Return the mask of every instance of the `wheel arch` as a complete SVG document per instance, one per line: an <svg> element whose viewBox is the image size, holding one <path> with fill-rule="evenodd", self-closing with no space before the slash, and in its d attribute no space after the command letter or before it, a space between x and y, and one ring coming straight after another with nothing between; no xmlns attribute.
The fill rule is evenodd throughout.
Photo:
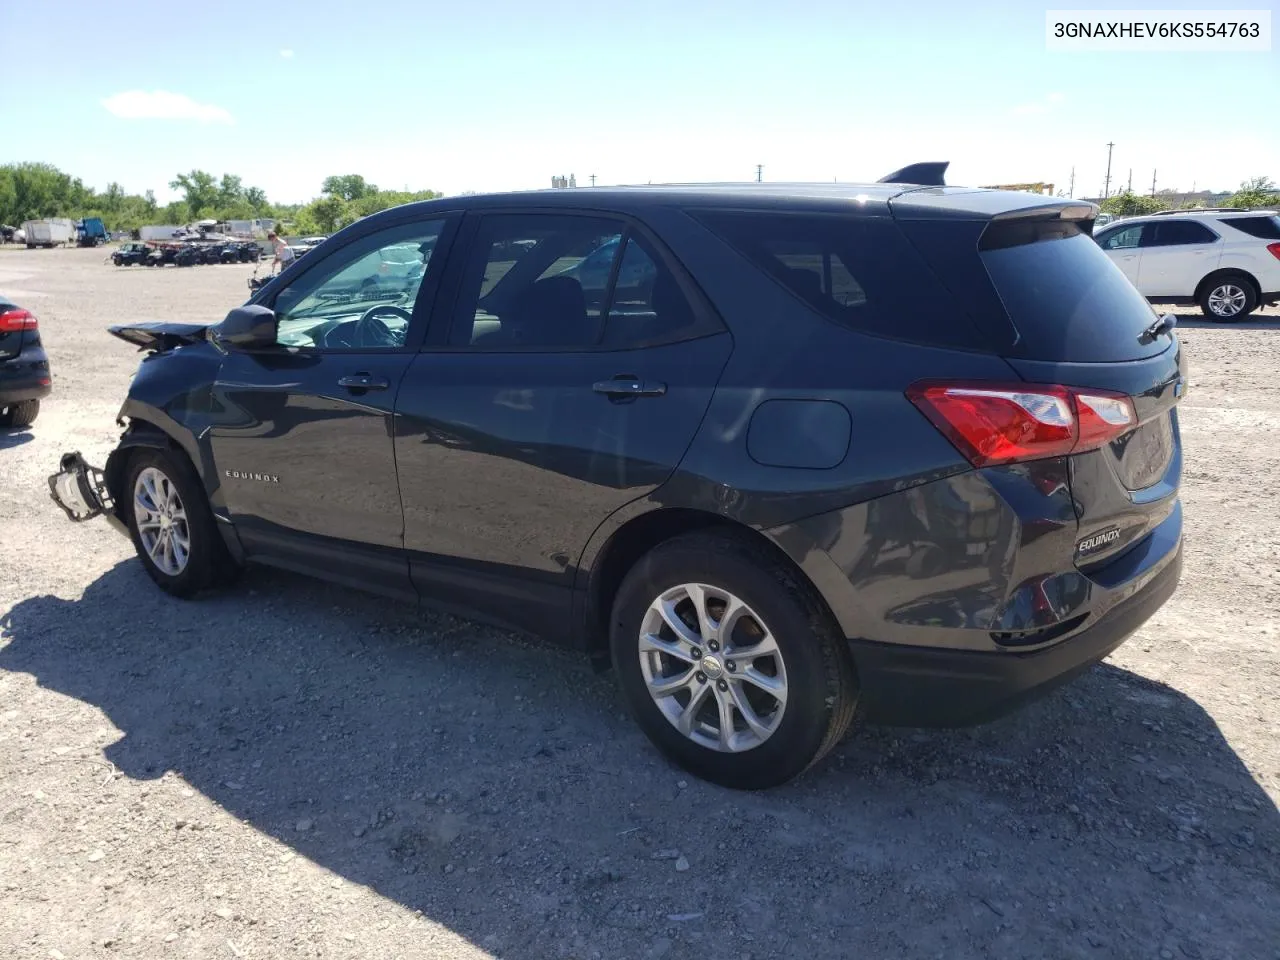
<svg viewBox="0 0 1280 960"><path fill-rule="evenodd" d="M835 622L836 618L816 584L784 549L760 530L715 512L681 507L657 507L623 519L610 533L597 532L584 555L581 570L586 582L577 592L580 613L576 619L580 641L598 670L608 667L608 621L614 598L626 575L640 558L662 543L680 535L696 531L718 532L750 542L790 569L799 581L811 591L814 599Z"/></svg>
<svg viewBox="0 0 1280 960"><path fill-rule="evenodd" d="M216 524L231 555L238 563L243 561L245 553L220 496L220 485L210 475L211 470L194 435L163 414L151 420L145 413L127 404L120 417L128 417L128 424L115 450L109 456L103 470L107 487L117 505L127 501L127 492L123 489L129 462L136 450L159 450L181 457L192 469L204 490ZM172 427L160 424L168 419Z"/></svg>
<svg viewBox="0 0 1280 960"><path fill-rule="evenodd" d="M1261 301L1261 286L1258 280L1248 270L1237 267L1221 267L1212 271L1203 278L1197 286L1195 292L1195 298L1198 303L1212 284L1229 277L1237 277L1247 282L1252 286L1256 300Z"/></svg>

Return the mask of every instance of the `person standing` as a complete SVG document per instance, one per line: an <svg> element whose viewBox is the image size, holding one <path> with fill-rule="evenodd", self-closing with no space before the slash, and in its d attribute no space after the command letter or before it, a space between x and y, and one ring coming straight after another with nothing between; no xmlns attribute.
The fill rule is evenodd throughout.
<svg viewBox="0 0 1280 960"><path fill-rule="evenodd" d="M272 245L275 253L271 266L273 272L283 272L294 260L294 253L274 231L268 233L268 239Z"/></svg>

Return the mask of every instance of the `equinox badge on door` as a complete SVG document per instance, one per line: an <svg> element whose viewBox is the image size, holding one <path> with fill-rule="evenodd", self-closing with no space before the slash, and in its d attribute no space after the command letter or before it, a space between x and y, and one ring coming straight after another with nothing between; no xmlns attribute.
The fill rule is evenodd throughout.
<svg viewBox="0 0 1280 960"><path fill-rule="evenodd" d="M226 477L233 479L251 480L255 481L271 483L279 483L279 478L277 475L255 472L241 471L228 469L223 471Z"/></svg>

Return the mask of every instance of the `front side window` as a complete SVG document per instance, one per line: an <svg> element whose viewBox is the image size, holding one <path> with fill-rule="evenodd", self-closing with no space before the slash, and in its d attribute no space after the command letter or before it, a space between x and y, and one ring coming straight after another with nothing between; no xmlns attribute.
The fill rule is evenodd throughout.
<svg viewBox="0 0 1280 960"><path fill-rule="evenodd" d="M1140 244L1144 225L1137 225L1128 228L1118 229L1103 239L1101 246L1106 250L1118 250L1136 248Z"/></svg>
<svg viewBox="0 0 1280 960"><path fill-rule="evenodd" d="M444 218L398 225L355 241L307 271L278 294L273 305L278 319L278 342L284 346L319 349L391 350L403 347L421 284L444 225Z"/></svg>

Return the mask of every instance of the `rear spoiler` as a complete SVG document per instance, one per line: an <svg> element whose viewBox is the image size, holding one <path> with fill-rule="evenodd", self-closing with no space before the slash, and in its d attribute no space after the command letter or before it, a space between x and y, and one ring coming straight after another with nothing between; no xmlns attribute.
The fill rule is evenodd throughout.
<svg viewBox="0 0 1280 960"><path fill-rule="evenodd" d="M108 332L120 339L137 346L142 350L161 351L172 349L178 346L196 343L207 340L207 334L211 324L201 324L166 322L151 322L135 324L110 326Z"/></svg>

